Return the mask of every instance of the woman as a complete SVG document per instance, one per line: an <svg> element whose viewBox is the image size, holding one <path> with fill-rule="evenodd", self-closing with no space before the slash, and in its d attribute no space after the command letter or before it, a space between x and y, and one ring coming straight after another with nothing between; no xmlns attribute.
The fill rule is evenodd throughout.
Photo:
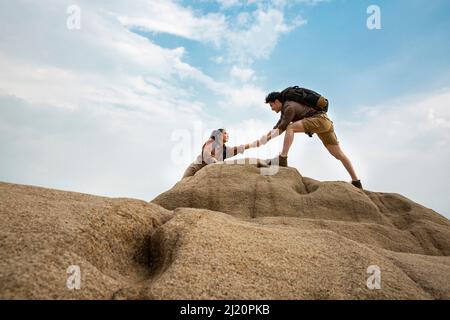
<svg viewBox="0 0 450 320"><path fill-rule="evenodd" d="M202 148L202 152L197 158L186 170L183 176L183 178L194 176L196 172L197 172L204 167L209 164L221 162L228 158L235 156L238 154L242 154L245 150L259 146L259 141L256 141L251 144L247 144L234 147L228 147L224 144L228 142L229 136L225 129L217 129L212 132L209 139L205 143Z"/></svg>

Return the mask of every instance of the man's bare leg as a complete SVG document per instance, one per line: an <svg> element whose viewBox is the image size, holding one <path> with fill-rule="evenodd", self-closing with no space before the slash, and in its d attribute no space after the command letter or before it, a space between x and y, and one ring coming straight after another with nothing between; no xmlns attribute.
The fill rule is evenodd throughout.
<svg viewBox="0 0 450 320"><path fill-rule="evenodd" d="M356 174L351 162L348 157L344 154L343 150L340 147L340 145L326 145L327 150L329 151L331 155L333 155L336 159L340 160L350 175L352 179L352 181L356 181L359 180Z"/></svg>
<svg viewBox="0 0 450 320"><path fill-rule="evenodd" d="M283 147L282 151L280 155L283 157L287 157L288 155L289 150L292 145L294 138L295 133L300 132L305 132L305 130L302 121L300 120L289 125L286 130L284 140Z"/></svg>

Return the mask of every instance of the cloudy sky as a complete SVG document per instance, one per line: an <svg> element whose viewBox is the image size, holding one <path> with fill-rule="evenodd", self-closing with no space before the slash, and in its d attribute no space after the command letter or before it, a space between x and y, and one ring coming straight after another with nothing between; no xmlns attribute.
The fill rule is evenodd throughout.
<svg viewBox="0 0 450 320"><path fill-rule="evenodd" d="M228 128L232 144L251 142L270 129L279 118L263 103L266 93L293 85L309 87L327 96L331 100L330 114L343 149L348 153L367 190L399 193L450 217L450 54L450 2L446 0L387 0L383 1L313 0L203 0L193 1L171 0L98 1L32 0L2 1L0 5L0 181L35 185L107 196L136 198L150 200L176 183L189 163L194 159L210 130L219 127ZM327 153L318 139L298 134L288 161L304 175L320 180L349 180L345 168ZM374 3L381 9L381 30L367 29L368 7ZM271 157L277 155L281 142L281 138L262 148L248 152L246 156Z"/></svg>

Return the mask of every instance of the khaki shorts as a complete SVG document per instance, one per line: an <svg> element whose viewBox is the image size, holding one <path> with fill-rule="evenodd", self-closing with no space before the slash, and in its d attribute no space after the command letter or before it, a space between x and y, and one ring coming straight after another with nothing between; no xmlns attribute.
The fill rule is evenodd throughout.
<svg viewBox="0 0 450 320"><path fill-rule="evenodd" d="M324 145L336 145L340 144L334 131L333 122L328 118L327 114L323 113L325 114L320 114L301 120L306 132L315 133L320 138Z"/></svg>

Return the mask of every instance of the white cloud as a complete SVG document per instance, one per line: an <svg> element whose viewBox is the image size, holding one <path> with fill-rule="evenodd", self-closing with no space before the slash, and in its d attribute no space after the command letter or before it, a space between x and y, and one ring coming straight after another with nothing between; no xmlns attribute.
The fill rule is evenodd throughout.
<svg viewBox="0 0 450 320"><path fill-rule="evenodd" d="M290 22L285 21L283 9L284 5L276 2L271 2L266 6L258 6L249 13L245 12L236 16L237 24L233 23L231 17L219 12L202 15L196 12L192 8L186 7L172 0L159 0L148 2L138 1L130 5L132 9L121 6L113 7L112 11L118 18L121 23L130 28L135 28L153 32L162 32L197 41L210 42L220 48L226 48L227 52L226 61L231 62L237 61L241 63L251 64L254 60L268 58L273 49L276 45L280 36L293 30L305 24L307 21L298 16ZM220 1L221 5L226 8L241 4L237 1Z"/></svg>
<svg viewBox="0 0 450 320"><path fill-rule="evenodd" d="M288 24L285 21L283 12L276 9L258 9L253 12L253 21L249 28L244 30L238 30L229 32L224 35L225 36L229 52L229 59L232 61L238 61L242 63L250 64L256 59L263 59L268 58L270 54L277 44L278 40L281 35L289 32L296 28L305 24L306 20L297 17L292 23Z"/></svg>
<svg viewBox="0 0 450 320"><path fill-rule="evenodd" d="M240 4L243 1L237 0L217 0L217 1L221 6L224 9L226 9Z"/></svg>
<svg viewBox="0 0 450 320"><path fill-rule="evenodd" d="M365 151L364 160L372 164L371 170L367 172L368 178L374 189L379 190L394 191L404 194L417 202L427 205L450 217L450 204L446 191L450 189L450 174L447 169L450 158L450 90L444 90L427 96L415 96L377 107L382 110L379 115L372 118L360 128L356 143Z"/></svg>
<svg viewBox="0 0 450 320"><path fill-rule="evenodd" d="M218 105L223 108L228 109L238 108L242 109L253 108L260 108L264 107L264 99L266 94L263 90L258 87L251 84L244 84L243 86L235 87L231 87L225 88L224 94L225 96L224 100L218 102Z"/></svg>
<svg viewBox="0 0 450 320"><path fill-rule="evenodd" d="M247 12L242 12L238 14L236 18L237 24L239 26L245 26L249 21L249 13Z"/></svg>
<svg viewBox="0 0 450 320"><path fill-rule="evenodd" d="M210 41L219 46L221 36L226 30L226 21L225 16L219 13L212 13L205 15L198 14L191 8L184 7L173 1L169 0L153 0L151 1L137 1L137 3L131 5L132 11L128 8L128 3L124 6L117 7L121 12L115 13L121 23L129 27L135 27L150 31L157 32L167 33L194 40L203 41Z"/></svg>
<svg viewBox="0 0 450 320"><path fill-rule="evenodd" d="M324 2L328 2L331 0L273 0L216 0L216 2L220 4L223 9L227 9L238 6L242 6L243 7L248 6L257 5L261 7L265 6L282 7L289 5L291 6L295 4L316 5Z"/></svg>
<svg viewBox="0 0 450 320"><path fill-rule="evenodd" d="M158 46L146 39L131 32L122 26L116 19L99 8L96 2L83 2L81 11L82 25L81 30L68 30L65 24L66 12L64 3L55 0L51 9L38 4L17 1L13 3L2 3L0 30L11 30L14 36L2 31L2 40L0 44L0 87L5 93L19 97L33 104L48 104L73 108L80 105L98 104L123 105L165 115L170 115L170 111L179 108L199 110L202 103L195 100L195 92L190 88L193 82L212 90L220 91L221 85L196 68L184 62L184 48L166 49ZM26 45L22 39L29 39Z"/></svg>
<svg viewBox="0 0 450 320"><path fill-rule="evenodd" d="M249 68L241 68L237 66L233 66L230 73L232 77L244 82L247 82L253 79L255 72L253 69Z"/></svg>

